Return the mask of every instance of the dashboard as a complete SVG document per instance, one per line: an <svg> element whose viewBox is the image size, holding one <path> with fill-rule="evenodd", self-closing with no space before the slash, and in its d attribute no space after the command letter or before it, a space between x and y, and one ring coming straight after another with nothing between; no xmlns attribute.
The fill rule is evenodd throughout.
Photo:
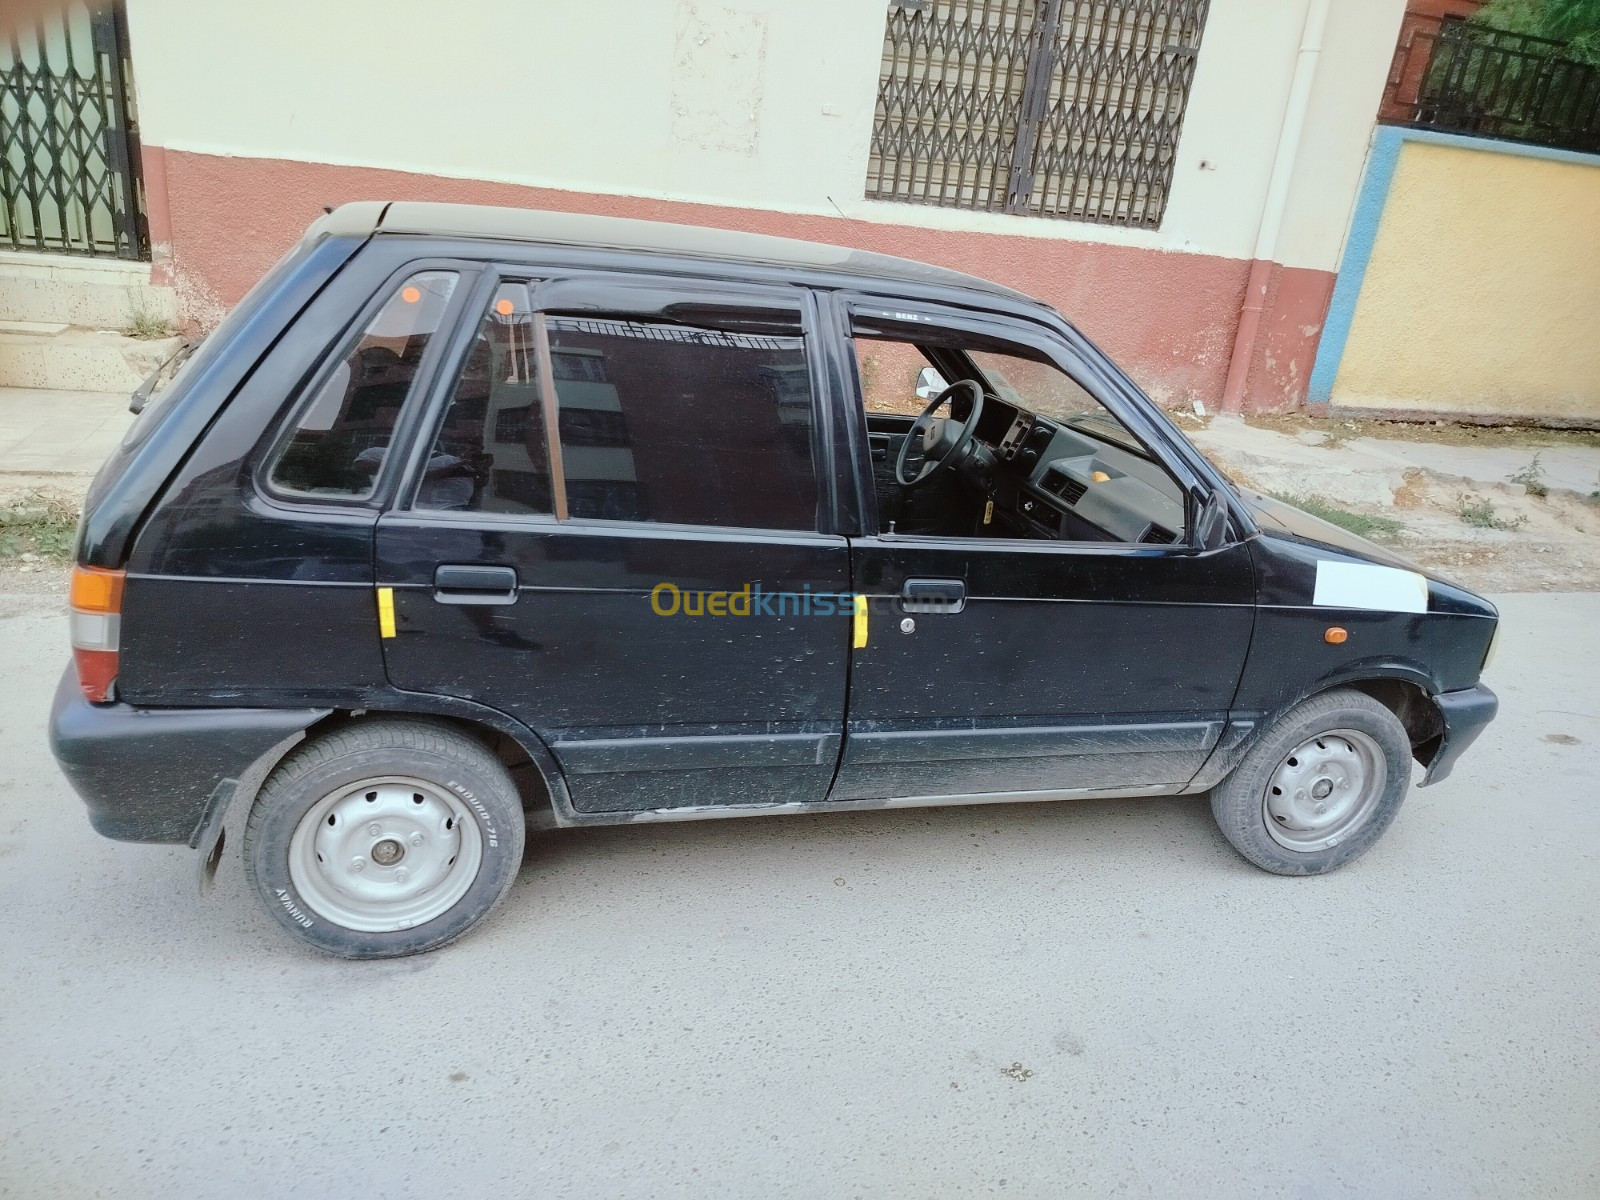
<svg viewBox="0 0 1600 1200"><path fill-rule="evenodd" d="M1015 500L1007 506L1026 535L1046 539L1084 541L1106 540L1157 545L1177 543L1183 537L1185 512L1181 489L1165 470L1143 454L1118 444L1125 435L1119 426L1106 426L1099 437L1094 416L1058 421L1030 413L994 396L987 396L973 437L984 446L994 483L1007 482L1015 487ZM971 410L952 412L952 418L964 420Z"/></svg>

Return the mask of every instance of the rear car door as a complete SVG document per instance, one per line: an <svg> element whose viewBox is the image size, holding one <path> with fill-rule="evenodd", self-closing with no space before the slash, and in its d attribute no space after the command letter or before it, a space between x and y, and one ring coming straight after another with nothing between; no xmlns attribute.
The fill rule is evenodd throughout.
<svg viewBox="0 0 1600 1200"><path fill-rule="evenodd" d="M836 594L849 588L848 543L827 529L830 458L808 297L798 290L600 276L541 280L509 267L487 279L430 400L431 420L411 454L407 485L376 531L376 583L392 589L393 623L382 643L388 676L395 687L468 699L509 714L539 734L559 762L578 813L613 813L823 799L837 760L845 701L849 616L826 619L762 603L769 594Z"/></svg>
<svg viewBox="0 0 1600 1200"><path fill-rule="evenodd" d="M1056 792L1176 792L1188 783L1223 738L1254 624L1254 576L1248 546L1237 542L1209 551L1178 544L1063 540L1065 512L1039 483L1047 463L997 474L996 499L1009 510L1010 531L949 536L890 530L880 516L853 545L856 591L867 595L870 626L854 651L846 739L833 799ZM840 311L839 328L852 337L1014 349L1068 376L1108 408L1117 400L1099 372L1048 331L1025 322L920 304L863 300ZM868 438L895 443L907 427L903 417L871 418L863 409L861 372L846 420L857 427L857 461L864 494L874 495ZM998 438L990 450L1003 459L1008 451Z"/></svg>

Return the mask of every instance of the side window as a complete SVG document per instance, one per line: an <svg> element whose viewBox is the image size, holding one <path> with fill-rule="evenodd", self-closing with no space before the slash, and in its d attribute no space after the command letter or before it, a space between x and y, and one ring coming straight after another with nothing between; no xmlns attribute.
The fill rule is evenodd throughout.
<svg viewBox="0 0 1600 1200"><path fill-rule="evenodd" d="M424 470L414 505L423 509L547 514L552 511L551 477L538 378L535 324L526 283L502 284L484 316L461 371Z"/></svg>
<svg viewBox="0 0 1600 1200"><path fill-rule="evenodd" d="M547 322L568 507L570 516L702 525L794 529L814 529L817 492L812 449L812 394L803 338L797 321L793 331L735 332L686 324L552 315Z"/></svg>
<svg viewBox="0 0 1600 1200"><path fill-rule="evenodd" d="M459 275L452 271L425 271L412 275L392 294L354 346L301 411L291 437L280 452L269 476L273 485L282 491L315 497L360 498L369 495L429 342L438 332Z"/></svg>
<svg viewBox="0 0 1600 1200"><path fill-rule="evenodd" d="M917 416L934 396L944 389L946 382L920 348L908 342L870 337L858 333L853 341L857 362L858 377L865 411L869 414Z"/></svg>

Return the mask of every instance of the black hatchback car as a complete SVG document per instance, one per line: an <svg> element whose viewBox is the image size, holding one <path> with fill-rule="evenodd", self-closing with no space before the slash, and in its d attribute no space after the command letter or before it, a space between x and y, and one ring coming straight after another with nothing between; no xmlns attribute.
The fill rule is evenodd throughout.
<svg viewBox="0 0 1600 1200"><path fill-rule="evenodd" d="M243 300L144 409L88 494L71 593L74 657L52 711L54 751L102 835L190 844L214 870L229 807L249 804L243 866L262 901L289 932L333 954L372 958L427 950L465 932L504 896L520 865L526 828L903 806L1207 793L1222 832L1247 860L1282 875L1327 872L1369 849L1397 814L1415 761L1440 780L1497 708L1479 679L1497 624L1491 604L1327 523L1229 484L1137 388L1059 314L1019 293L947 270L843 249L727 232L559 214L408 203L365 203L335 209Z"/></svg>

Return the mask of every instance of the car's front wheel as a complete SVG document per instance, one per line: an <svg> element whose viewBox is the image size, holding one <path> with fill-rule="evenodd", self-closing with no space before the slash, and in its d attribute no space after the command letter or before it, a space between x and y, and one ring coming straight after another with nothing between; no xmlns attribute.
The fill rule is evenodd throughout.
<svg viewBox="0 0 1600 1200"><path fill-rule="evenodd" d="M1408 791L1412 758L1408 734L1394 713L1369 695L1350 689L1337 689L1312 698L1295 707L1268 729L1226 780L1211 792L1212 813L1225 838L1250 862L1270 872L1287 875L1323 874L1345 864L1368 850L1393 821Z"/></svg>
<svg viewBox="0 0 1600 1200"><path fill-rule="evenodd" d="M349 958L396 957L432 949L461 935L488 914L513 883L523 853L524 823L520 798L506 770L485 746L452 726L424 720L397 718L368 720L316 737L295 749L268 775L249 816L242 849L247 879L274 917L288 932L326 952Z"/></svg>

